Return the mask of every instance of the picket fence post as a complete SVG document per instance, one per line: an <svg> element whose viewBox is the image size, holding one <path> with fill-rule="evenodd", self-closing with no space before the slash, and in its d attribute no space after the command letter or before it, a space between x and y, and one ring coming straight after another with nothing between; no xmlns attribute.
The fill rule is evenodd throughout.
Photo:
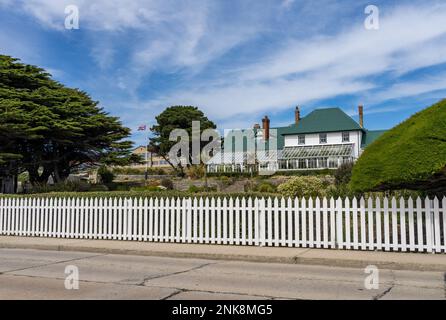
<svg viewBox="0 0 446 320"><path fill-rule="evenodd" d="M185 243L247 245L264 246L334 248L346 250L373 250L446 253L446 197L430 199L397 198L339 199L271 198L244 197L228 198L219 197L205 198L169 198L163 197L146 199L120 197L108 198L25 198L1 197L0 202L0 236L26 236L64 238L97 239Z"/></svg>

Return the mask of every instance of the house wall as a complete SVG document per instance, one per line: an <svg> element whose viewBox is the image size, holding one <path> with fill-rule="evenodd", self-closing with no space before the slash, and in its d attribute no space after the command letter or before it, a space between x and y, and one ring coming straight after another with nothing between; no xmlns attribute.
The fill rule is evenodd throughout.
<svg viewBox="0 0 446 320"><path fill-rule="evenodd" d="M170 167L170 166L164 158L154 153L151 154L150 152L147 154L148 158L148 165L149 167L162 168L166 168ZM139 168L143 168L145 167L146 149L143 147L139 147L135 149L132 153L138 155L142 157L144 164L140 164L132 165L132 167Z"/></svg>
<svg viewBox="0 0 446 320"><path fill-rule="evenodd" d="M362 131L350 131L350 142L342 142L342 132L327 132L327 143L322 145L339 144L354 144L354 157L358 158L360 154L360 150L362 135ZM305 145L298 145L298 135L289 135L285 136L285 147L308 146L312 146L321 145L319 142L319 133L313 133L309 134L305 134Z"/></svg>

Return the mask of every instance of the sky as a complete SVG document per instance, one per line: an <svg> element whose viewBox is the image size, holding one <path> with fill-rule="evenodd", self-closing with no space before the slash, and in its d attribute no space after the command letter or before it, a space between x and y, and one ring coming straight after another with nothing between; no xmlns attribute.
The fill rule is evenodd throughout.
<svg viewBox="0 0 446 320"><path fill-rule="evenodd" d="M157 114L170 105L193 105L198 107L223 130L252 127L266 114L271 118L271 127L289 125L294 121L294 108L299 104L303 117L316 108L339 107L357 120L357 105L363 104L366 129L389 129L416 112L446 97L446 0L388 0L378 1L344 0L121 0L0 0L0 53L19 58L24 62L45 68L61 83L88 92L108 113L120 117L124 125L132 129L132 139L136 145L143 144L148 133L136 131L140 124L153 125ZM64 10L73 4L79 9L79 29L66 29L65 22L70 13ZM364 9L373 4L379 11L379 18L372 21L377 28L366 28L370 13Z"/></svg>

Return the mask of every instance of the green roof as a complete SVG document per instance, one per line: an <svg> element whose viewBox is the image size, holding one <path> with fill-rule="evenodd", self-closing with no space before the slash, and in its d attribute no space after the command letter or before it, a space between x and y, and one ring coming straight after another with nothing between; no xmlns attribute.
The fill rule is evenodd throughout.
<svg viewBox="0 0 446 320"><path fill-rule="evenodd" d="M281 133L283 135L288 135L312 133L329 132L364 130L359 124L339 108L327 108L325 109L317 109L301 119L298 125L294 124L288 127L282 128Z"/></svg>
<svg viewBox="0 0 446 320"><path fill-rule="evenodd" d="M351 131L362 130L363 134L361 145L362 147L366 147L374 141L386 131L384 130L367 130L360 127L358 123L339 108L327 108L323 109L316 109L301 119L298 125L293 124L285 127L275 127L270 129L273 130L277 130L277 149L281 151L284 147L284 136L288 135L327 132ZM243 151L247 148L244 142L241 148L241 146L236 147L234 143L232 143L234 151ZM241 129L243 130L233 130L232 133L244 133L248 130ZM269 149L269 144L267 141L265 144L261 143L262 147L261 148ZM271 137L274 138L273 131L271 131ZM225 138L231 138L231 134L230 134Z"/></svg>
<svg viewBox="0 0 446 320"><path fill-rule="evenodd" d="M372 143L377 139L388 130L366 130L363 135L362 138L361 146L362 148L366 147Z"/></svg>

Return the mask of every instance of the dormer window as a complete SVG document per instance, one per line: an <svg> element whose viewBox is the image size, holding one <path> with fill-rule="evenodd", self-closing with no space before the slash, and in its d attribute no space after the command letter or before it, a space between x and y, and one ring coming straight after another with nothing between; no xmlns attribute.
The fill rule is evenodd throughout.
<svg viewBox="0 0 446 320"><path fill-rule="evenodd" d="M299 135L298 138L298 144L301 145L305 145L305 135Z"/></svg>
<svg viewBox="0 0 446 320"><path fill-rule="evenodd" d="M319 138L320 142L318 143L322 144L326 144L327 142L327 134L325 133L321 133L320 135L319 133Z"/></svg>
<svg viewBox="0 0 446 320"><path fill-rule="evenodd" d="M342 135L342 142L350 142L350 136L349 132L343 132Z"/></svg>

